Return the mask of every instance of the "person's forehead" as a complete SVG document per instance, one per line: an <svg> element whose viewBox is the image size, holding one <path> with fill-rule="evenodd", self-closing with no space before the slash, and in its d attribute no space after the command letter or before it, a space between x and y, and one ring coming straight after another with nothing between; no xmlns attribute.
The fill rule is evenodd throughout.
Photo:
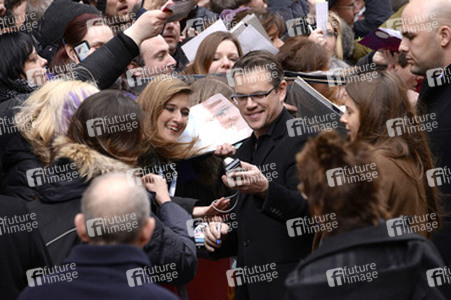
<svg viewBox="0 0 451 300"><path fill-rule="evenodd" d="M163 37L159 36L156 37L152 38L144 41L141 46L141 50L144 55L148 54L152 55L160 51L168 50L169 46L166 42Z"/></svg>
<svg viewBox="0 0 451 300"><path fill-rule="evenodd" d="M234 77L236 82L239 82L243 84L235 84L235 91L238 93L248 93L266 91L272 87L272 82L271 71L257 70L258 71L245 72L247 71L241 72L236 72Z"/></svg>

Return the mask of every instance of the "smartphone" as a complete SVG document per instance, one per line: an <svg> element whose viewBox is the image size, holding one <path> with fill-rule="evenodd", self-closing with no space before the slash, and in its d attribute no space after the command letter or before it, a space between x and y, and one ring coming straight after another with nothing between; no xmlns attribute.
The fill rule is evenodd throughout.
<svg viewBox="0 0 451 300"><path fill-rule="evenodd" d="M83 61L89 54L90 47L88 42L85 40L75 46L74 47L74 48L76 55L80 61Z"/></svg>

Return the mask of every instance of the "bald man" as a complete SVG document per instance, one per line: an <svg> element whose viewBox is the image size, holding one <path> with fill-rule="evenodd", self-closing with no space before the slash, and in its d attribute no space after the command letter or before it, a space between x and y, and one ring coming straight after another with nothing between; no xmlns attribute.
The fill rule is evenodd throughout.
<svg viewBox="0 0 451 300"><path fill-rule="evenodd" d="M418 109L419 115L425 115L437 122L438 128L426 132L429 139L431 150L436 161L436 168L428 172L424 169L429 185L438 187L442 195L442 202L446 213L451 213L451 89L451 0L413 0L405 8L402 15L402 31L403 37L399 50L406 54L407 61L411 66L411 72L418 75L426 76L419 98ZM434 241L447 262L449 266L451 262L451 217L443 217L442 229L439 234L434 237Z"/></svg>
<svg viewBox="0 0 451 300"><path fill-rule="evenodd" d="M142 186L130 185L126 174L111 173L94 179L83 195L81 206L82 212L75 217L75 226L80 239L87 244L75 246L62 266L58 267L59 272L36 280L36 284L30 286L21 295L19 299L48 299L49 295L56 299L118 299L150 299L175 300L179 298L153 283L146 270L153 270L148 257L141 249L149 242L155 227L155 220L150 217L150 207L147 192ZM54 274L58 274L57 278L49 279Z"/></svg>

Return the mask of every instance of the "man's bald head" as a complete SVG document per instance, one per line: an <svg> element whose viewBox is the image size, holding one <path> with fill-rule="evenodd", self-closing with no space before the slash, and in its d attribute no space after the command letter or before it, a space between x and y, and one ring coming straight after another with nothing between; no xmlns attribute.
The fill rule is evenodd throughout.
<svg viewBox="0 0 451 300"><path fill-rule="evenodd" d="M142 228L148 220L150 213L150 204L146 190L141 186L133 184L133 178L128 178L126 174L120 173L110 173L94 179L83 195L81 203L81 208L87 227L88 235L90 229L94 232L97 228L90 228L91 224L103 225L101 234L90 235L90 240L93 242L111 244L123 244L132 243L138 239ZM96 222L92 221L88 224L89 220L99 220ZM109 226L107 231L105 225Z"/></svg>
<svg viewBox="0 0 451 300"><path fill-rule="evenodd" d="M451 0L431 0L427 1L419 0L411 0L404 10L402 14L403 18L410 18L412 19L416 16L420 20L437 21L439 26L444 25L451 25Z"/></svg>
<svg viewBox="0 0 451 300"><path fill-rule="evenodd" d="M443 68L451 64L451 0L431 0L427 1L417 0L412 0L405 8L402 15L402 29L403 38L398 50L406 54L407 61L411 66L411 72L422 76L427 75L428 71L439 68Z"/></svg>

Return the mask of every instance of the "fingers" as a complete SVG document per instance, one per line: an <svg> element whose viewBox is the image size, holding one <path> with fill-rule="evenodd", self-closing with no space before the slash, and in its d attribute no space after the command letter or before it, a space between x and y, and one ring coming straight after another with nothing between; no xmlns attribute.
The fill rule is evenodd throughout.
<svg viewBox="0 0 451 300"><path fill-rule="evenodd" d="M215 252L215 248L219 248L221 244L221 242L218 246L217 242L219 238L219 234L217 230L218 223L216 222L211 222L206 228L204 241L206 249L211 252Z"/></svg>
<svg viewBox="0 0 451 300"><path fill-rule="evenodd" d="M230 144L226 143L225 144L217 146L215 151L214 154L221 156L227 156L234 155L236 152L236 147Z"/></svg>
<svg viewBox="0 0 451 300"><path fill-rule="evenodd" d="M228 207L230 203L230 199L221 198L213 203L212 206L215 206L217 209L224 210Z"/></svg>

